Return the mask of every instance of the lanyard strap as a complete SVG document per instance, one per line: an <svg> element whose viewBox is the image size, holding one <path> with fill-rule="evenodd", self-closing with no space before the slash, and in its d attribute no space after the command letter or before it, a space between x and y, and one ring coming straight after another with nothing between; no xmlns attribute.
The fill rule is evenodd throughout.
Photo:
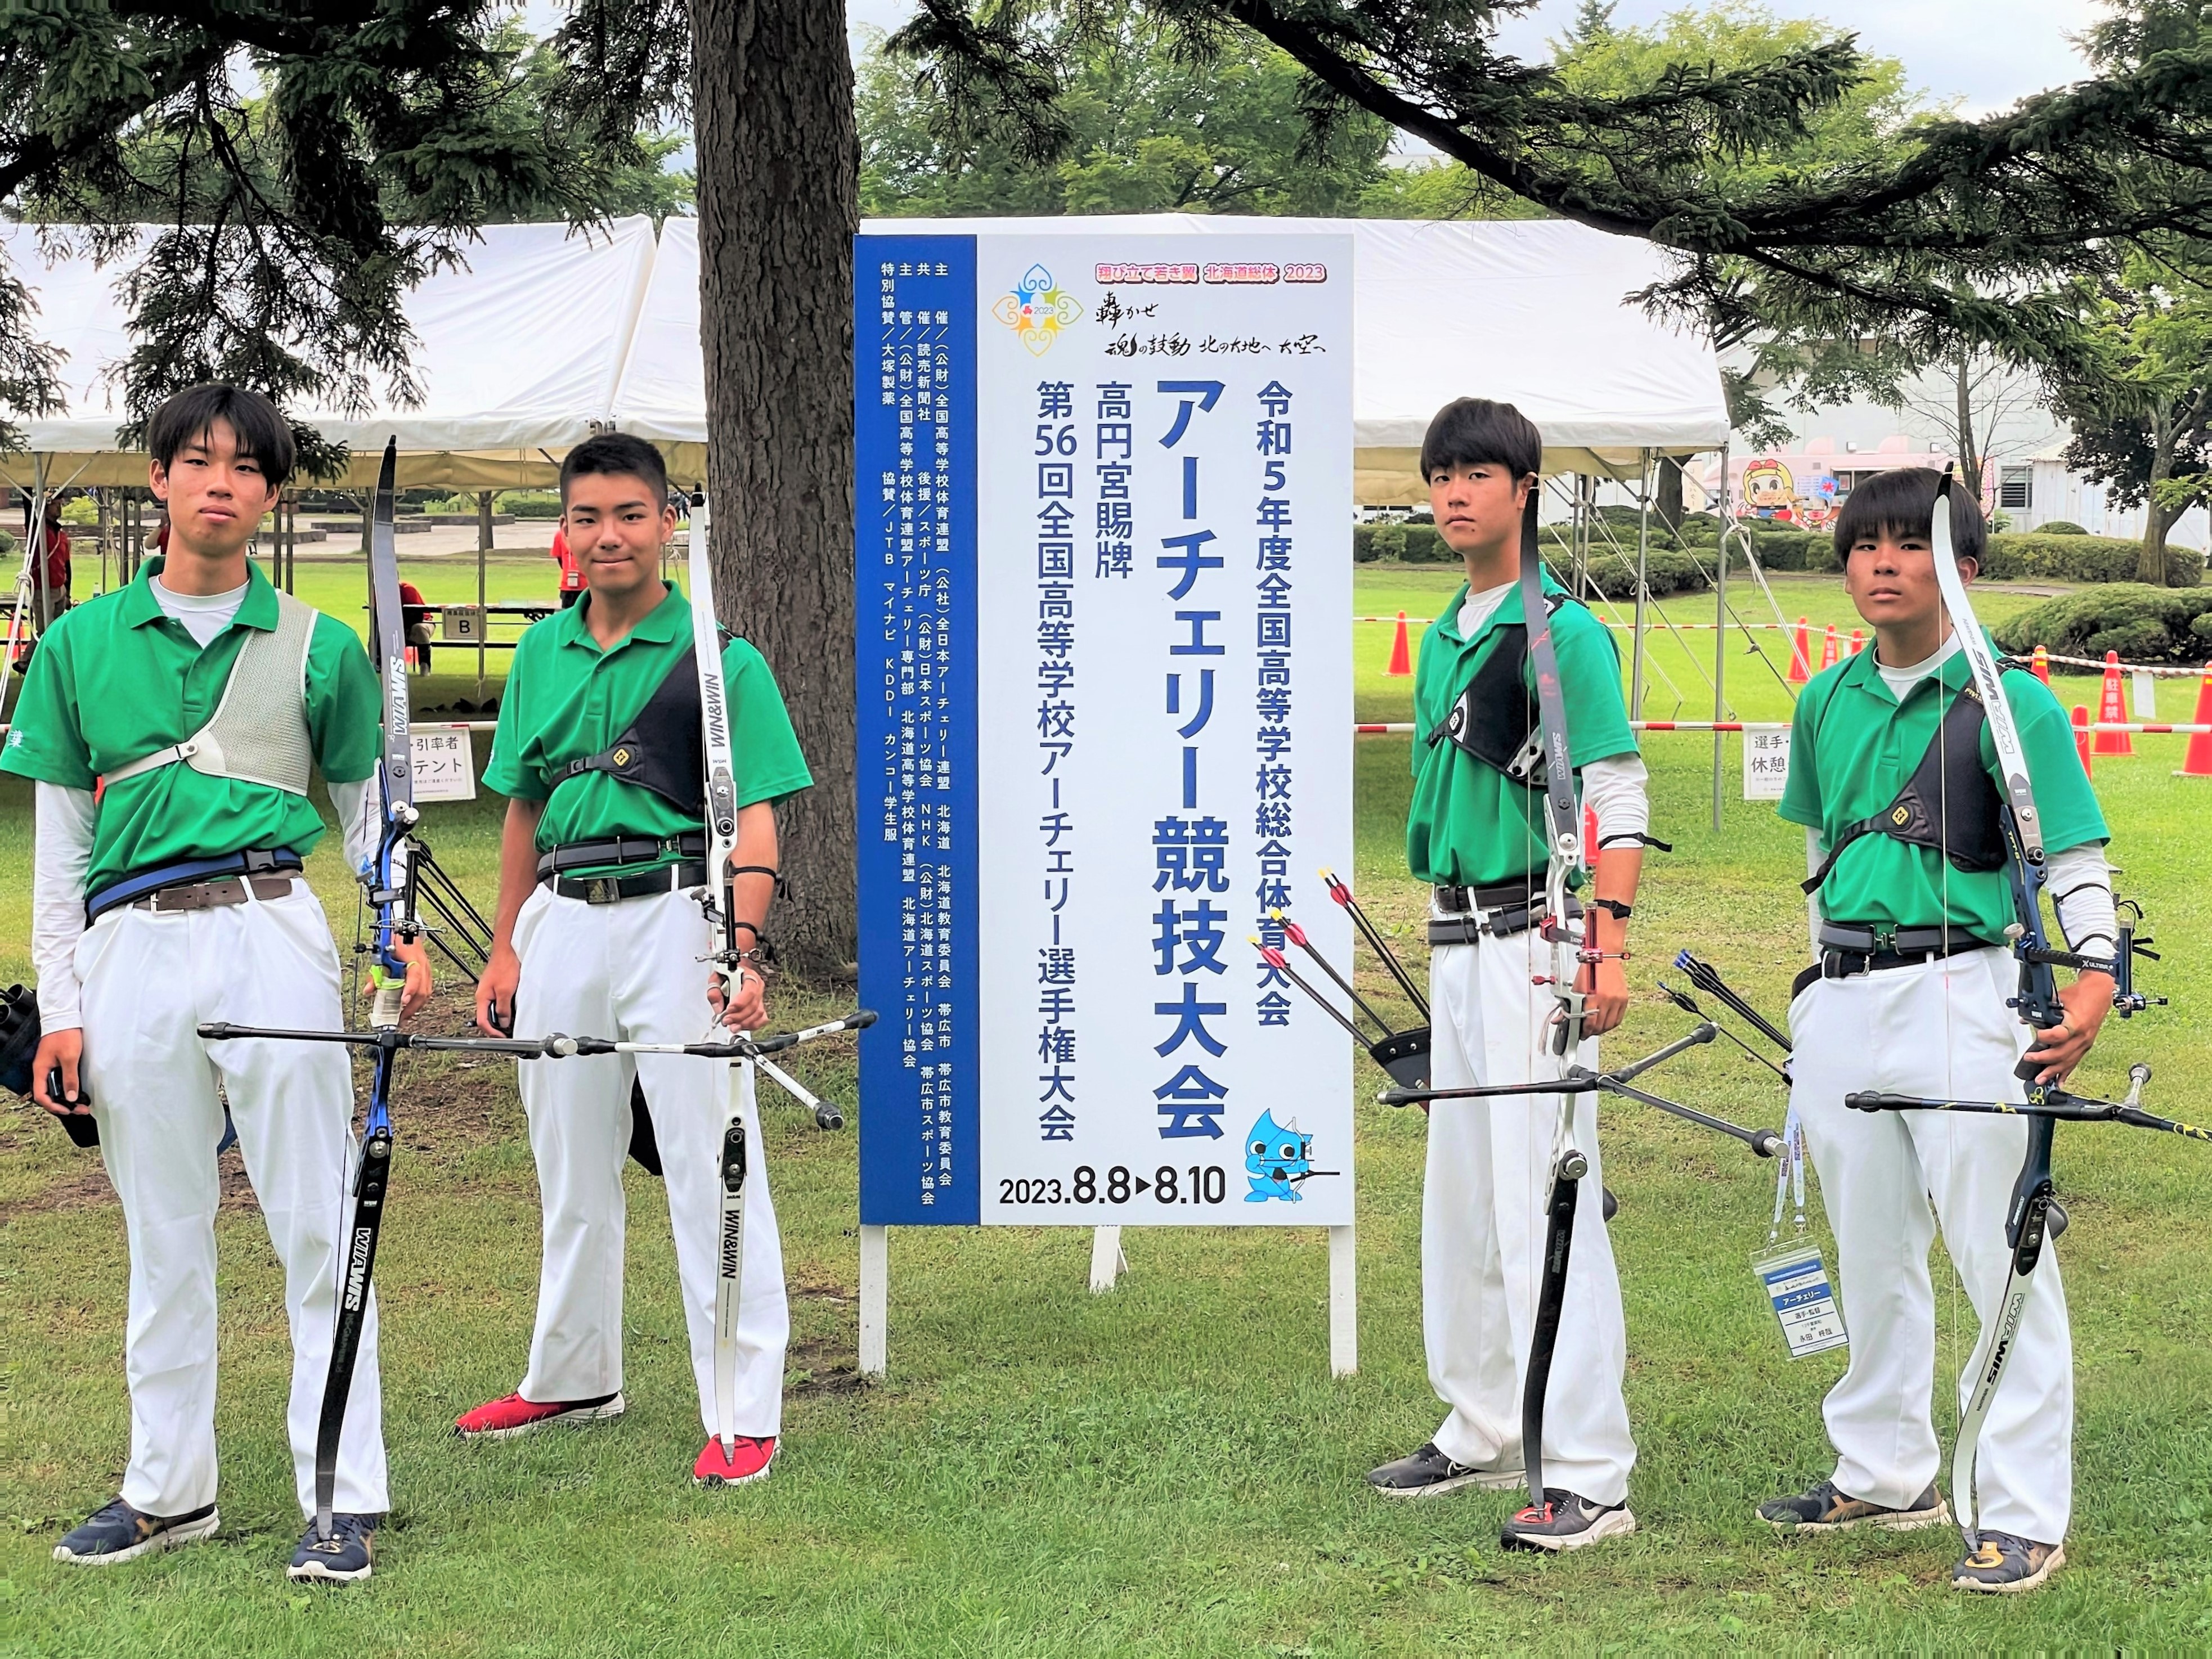
<svg viewBox="0 0 2212 1659"><path fill-rule="evenodd" d="M1802 1236L1807 1229L1805 1209L1805 1173L1808 1162L1802 1122L1794 1101L1788 1112L1783 1133L1784 1147L1778 1163L1777 1191L1768 1242L1770 1248L1777 1243L1785 1208L1794 1195L1796 1231Z"/></svg>

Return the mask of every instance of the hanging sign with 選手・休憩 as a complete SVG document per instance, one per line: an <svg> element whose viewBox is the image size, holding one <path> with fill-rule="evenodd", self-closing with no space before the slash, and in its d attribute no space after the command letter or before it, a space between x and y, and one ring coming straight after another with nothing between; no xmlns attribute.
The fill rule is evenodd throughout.
<svg viewBox="0 0 2212 1659"><path fill-rule="evenodd" d="M862 1000L884 1018L862 1044L861 1218L864 1224L1349 1224L1352 1212L1350 1053L1340 1034L1251 951L1252 934L1279 945L1281 907L1338 961L1349 961L1349 926L1313 872L1350 860L1351 261L1349 238L1261 234L1181 238L1085 234L864 235L858 243L856 393L860 473L856 577Z"/></svg>

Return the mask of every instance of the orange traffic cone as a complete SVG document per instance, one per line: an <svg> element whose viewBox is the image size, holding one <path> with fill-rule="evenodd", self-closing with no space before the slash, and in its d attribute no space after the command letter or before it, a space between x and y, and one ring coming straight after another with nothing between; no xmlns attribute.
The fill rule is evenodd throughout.
<svg viewBox="0 0 2212 1659"><path fill-rule="evenodd" d="M1849 643L1849 653L1854 656L1861 653L1864 647L1864 638L1863 630L1856 628L1851 632Z"/></svg>
<svg viewBox="0 0 2212 1659"><path fill-rule="evenodd" d="M2123 696L2121 672L2116 651L2106 652L2099 723L2123 724L2128 720ZM2100 731L2095 735L2094 751L2098 755L2132 757L2133 753L2131 734L2124 731Z"/></svg>
<svg viewBox="0 0 2212 1659"><path fill-rule="evenodd" d="M2075 705L2071 712L2071 722L2075 729L2077 752L2086 776L2094 776L2088 714L2085 706Z"/></svg>
<svg viewBox="0 0 2212 1659"><path fill-rule="evenodd" d="M2048 688L2050 684L2049 657L2046 647L2039 643L2034 648L2031 664L2031 671L2038 679Z"/></svg>
<svg viewBox="0 0 2212 1659"><path fill-rule="evenodd" d="M1395 634L1390 658L1386 674L1391 677L1408 677L1412 672L1407 613L1401 611L1397 613Z"/></svg>
<svg viewBox="0 0 2212 1659"><path fill-rule="evenodd" d="M1838 634L1834 624L1831 623L1826 626L1820 668L1823 670L1834 666L1839 659Z"/></svg>
<svg viewBox="0 0 2212 1659"><path fill-rule="evenodd" d="M1789 684L1805 684L1810 679L1810 644L1808 619L1801 614L1793 633L1790 661L1786 678Z"/></svg>
<svg viewBox="0 0 2212 1659"><path fill-rule="evenodd" d="M2185 765L2175 775L2191 777L2212 777L2212 732L2197 732L2191 736L2185 759ZM2209 664L2202 681L2192 724L2212 725L2212 665Z"/></svg>

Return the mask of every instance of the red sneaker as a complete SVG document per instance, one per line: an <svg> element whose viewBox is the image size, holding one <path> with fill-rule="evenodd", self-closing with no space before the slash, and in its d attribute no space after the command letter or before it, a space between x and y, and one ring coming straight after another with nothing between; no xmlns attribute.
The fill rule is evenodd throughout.
<svg viewBox="0 0 2212 1659"><path fill-rule="evenodd" d="M721 1440L711 1437L694 1466L694 1483L707 1486L734 1486L765 1479L779 1443L775 1437L763 1438L739 1435L734 1437L734 1455L726 1455Z"/></svg>
<svg viewBox="0 0 2212 1659"><path fill-rule="evenodd" d="M618 1417L626 1409L623 1396L619 1393L577 1401L541 1403L526 1401L517 1392L479 1407L457 1419L454 1431L459 1437L498 1439L516 1437L559 1424L579 1424Z"/></svg>

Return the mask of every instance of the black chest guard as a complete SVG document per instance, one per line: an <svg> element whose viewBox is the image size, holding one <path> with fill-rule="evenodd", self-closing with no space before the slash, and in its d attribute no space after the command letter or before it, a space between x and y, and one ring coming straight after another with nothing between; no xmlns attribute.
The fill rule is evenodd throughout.
<svg viewBox="0 0 2212 1659"><path fill-rule="evenodd" d="M1514 781L1533 790L1544 787L1545 764L1536 701L1523 678L1528 656L1528 630L1524 623L1513 623L1495 629L1498 638L1444 717L1425 739L1430 747L1443 740L1504 774ZM1565 594L1547 595L1547 609L1553 614L1571 601Z"/></svg>
<svg viewBox="0 0 2212 1659"><path fill-rule="evenodd" d="M695 651L689 644L638 714L609 749L568 763L554 777L553 788L590 772L605 772L660 796L689 814L702 817L705 811L702 715Z"/></svg>
<svg viewBox="0 0 2212 1659"><path fill-rule="evenodd" d="M1963 872L1984 873L2003 868L2008 856L2002 826L2002 803L1995 783L1981 763L1980 738L1987 716L1976 689L1970 684L1954 698L1929 748L1899 794L1881 812L1849 825L1842 833L1819 870L1800 885L1808 893L1816 891L1833 869L1844 850L1863 836L1880 832L1907 844L1938 851Z"/></svg>

